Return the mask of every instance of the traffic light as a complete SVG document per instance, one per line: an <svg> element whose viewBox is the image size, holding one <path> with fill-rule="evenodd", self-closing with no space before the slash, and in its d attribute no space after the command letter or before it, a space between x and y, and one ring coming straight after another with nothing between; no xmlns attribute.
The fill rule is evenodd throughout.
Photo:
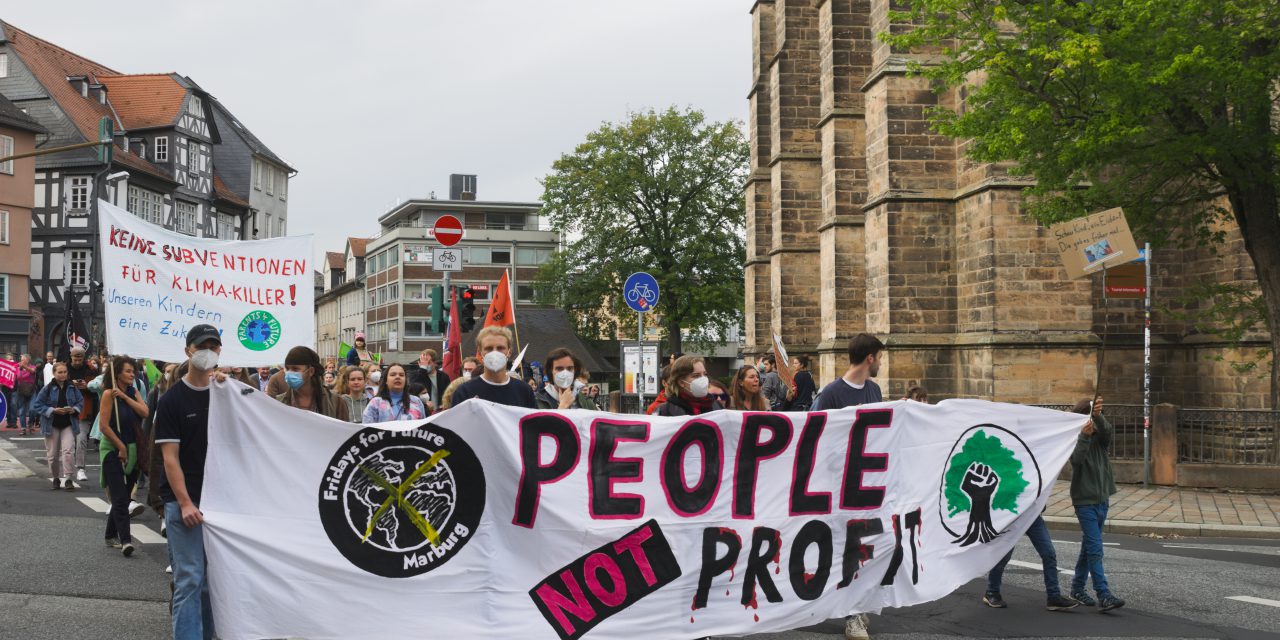
<svg viewBox="0 0 1280 640"><path fill-rule="evenodd" d="M463 333L470 332L476 324L474 294L473 290L469 287L460 290L459 299L459 305L458 314L460 326L460 331Z"/></svg>
<svg viewBox="0 0 1280 640"><path fill-rule="evenodd" d="M446 328L447 322L445 314L444 297L444 291L442 286L433 286L430 291L430 307L431 311L430 328L431 333L442 333Z"/></svg>

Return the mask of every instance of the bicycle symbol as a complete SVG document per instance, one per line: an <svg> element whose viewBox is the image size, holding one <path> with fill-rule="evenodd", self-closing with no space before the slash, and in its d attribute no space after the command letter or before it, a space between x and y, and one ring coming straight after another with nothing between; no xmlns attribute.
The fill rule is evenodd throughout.
<svg viewBox="0 0 1280 640"><path fill-rule="evenodd" d="M644 303L640 306L645 307L650 306L656 302L657 296L657 292L653 291L645 284L638 284L627 292L627 300L633 303L643 299Z"/></svg>
<svg viewBox="0 0 1280 640"><path fill-rule="evenodd" d="M455 253L451 251L442 251L439 255L439 260L442 262L447 262L452 263L456 261L457 257Z"/></svg>

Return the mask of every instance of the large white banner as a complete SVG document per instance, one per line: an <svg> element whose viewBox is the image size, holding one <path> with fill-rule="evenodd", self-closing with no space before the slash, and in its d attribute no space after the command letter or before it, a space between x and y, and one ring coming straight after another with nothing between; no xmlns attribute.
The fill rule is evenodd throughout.
<svg viewBox="0 0 1280 640"><path fill-rule="evenodd" d="M221 364L232 366L255 366L282 363L288 350L296 345L314 346L314 274L311 236L296 236L254 241L233 241L191 237L151 224L101 199L99 206L107 345L109 352L169 361L184 361L185 336L197 324L211 324L222 332Z"/></svg>
<svg viewBox="0 0 1280 640"><path fill-rule="evenodd" d="M826 413L715 413L685 420L580 411L536 412L472 400L424 422L354 426L290 408L238 383L228 382L214 387L202 509L216 629L223 639L278 638L695 638L786 630L849 614L917 604L940 598L985 572L1012 548L1047 503L1054 479L1068 458L1085 417L1044 409L967 400L928 405L903 400Z"/></svg>

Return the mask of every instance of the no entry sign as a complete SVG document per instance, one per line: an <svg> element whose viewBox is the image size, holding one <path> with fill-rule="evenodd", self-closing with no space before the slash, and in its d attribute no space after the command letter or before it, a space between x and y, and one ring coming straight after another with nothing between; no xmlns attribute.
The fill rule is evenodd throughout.
<svg viewBox="0 0 1280 640"><path fill-rule="evenodd" d="M435 223L433 230L434 239L446 248L456 244L461 240L463 233L463 228L461 223L457 217L450 215L442 215Z"/></svg>

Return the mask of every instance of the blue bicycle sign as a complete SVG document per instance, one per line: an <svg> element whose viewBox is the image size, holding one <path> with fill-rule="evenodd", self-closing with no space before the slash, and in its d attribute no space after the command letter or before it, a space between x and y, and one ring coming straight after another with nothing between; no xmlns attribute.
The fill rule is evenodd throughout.
<svg viewBox="0 0 1280 640"><path fill-rule="evenodd" d="M646 272L637 272L628 277L623 288L624 298L628 306L633 310L639 313L651 312L659 299L659 286L654 277Z"/></svg>

